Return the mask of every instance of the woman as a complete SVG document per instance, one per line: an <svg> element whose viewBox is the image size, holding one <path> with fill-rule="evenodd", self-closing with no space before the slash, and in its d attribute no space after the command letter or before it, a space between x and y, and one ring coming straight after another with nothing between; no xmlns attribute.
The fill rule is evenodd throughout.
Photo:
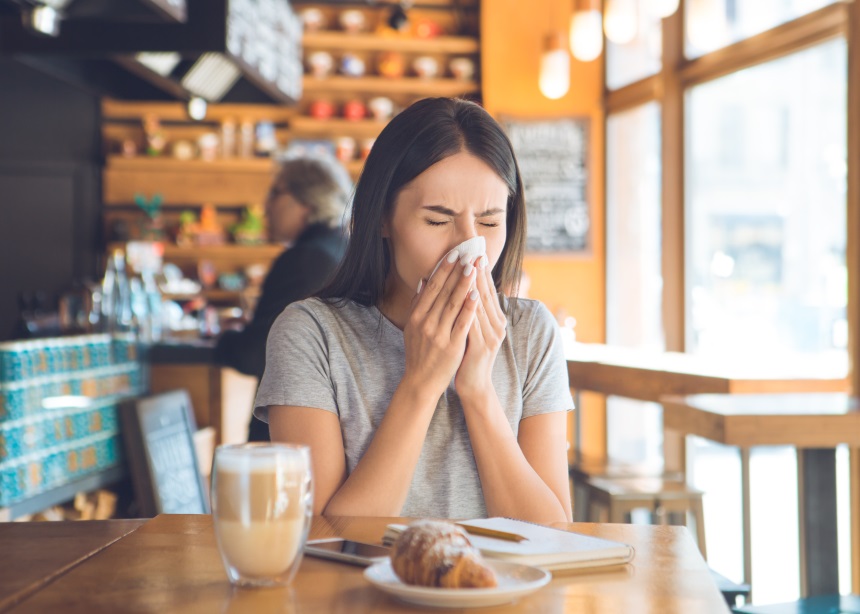
<svg viewBox="0 0 860 614"><path fill-rule="evenodd" d="M313 158L294 158L283 162L269 192L265 210L270 241L288 245L287 249L274 261L263 284L252 321L241 331L228 331L219 340L216 350L216 361L261 379L265 368L266 340L273 322L288 304L311 295L322 287L340 263L347 244L341 225L349 194L343 183L349 182L338 176L338 171L344 171L336 162ZM249 441L264 441L269 439L268 426L253 417L249 429Z"/></svg>
<svg viewBox="0 0 860 614"><path fill-rule="evenodd" d="M539 522L570 521L571 513L566 454L566 413L572 406L560 338L552 315L537 301L509 299L496 292L519 278L525 238L525 209L522 184L509 140L495 121L477 105L461 100L425 99L409 107L383 129L367 161L355 193L348 251L332 282L316 298L290 305L273 325L267 348L267 368L256 399L257 415L269 421L272 440L310 445L315 482L314 513L327 515L469 517L504 516ZM449 251L475 235L486 238L487 256L463 263ZM427 280L440 258L441 267Z"/></svg>

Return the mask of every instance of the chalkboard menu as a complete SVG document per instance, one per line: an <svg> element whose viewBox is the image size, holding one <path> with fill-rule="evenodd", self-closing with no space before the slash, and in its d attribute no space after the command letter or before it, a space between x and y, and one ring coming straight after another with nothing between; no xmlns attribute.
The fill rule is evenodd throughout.
<svg viewBox="0 0 860 614"><path fill-rule="evenodd" d="M503 122L517 157L524 185L527 210L527 250L534 252L581 252L589 249L590 214L588 204L588 171L587 166L588 120L571 118L526 121L509 119Z"/></svg>
<svg viewBox="0 0 860 614"><path fill-rule="evenodd" d="M189 396L186 391L180 390L127 402L121 409L122 426L135 494L142 516L152 516L162 513L180 513L185 514L208 513L209 508L198 466L192 435L196 429Z"/></svg>

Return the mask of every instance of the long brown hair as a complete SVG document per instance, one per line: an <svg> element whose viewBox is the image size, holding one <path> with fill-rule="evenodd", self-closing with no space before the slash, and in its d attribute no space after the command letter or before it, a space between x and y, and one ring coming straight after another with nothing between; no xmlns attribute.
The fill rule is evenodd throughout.
<svg viewBox="0 0 860 614"><path fill-rule="evenodd" d="M428 98L415 103L391 120L378 137L366 161L355 192L350 223L350 237L344 259L331 280L316 296L329 301L352 301L367 306L378 306L382 299L391 263L389 246L382 236L383 223L391 218L396 197L403 187L437 162L462 151L470 153L488 165L508 185L507 220L507 238L499 259L493 270L493 277L496 288L517 288L521 274L526 232L526 215L522 180L510 141L499 124L480 106L470 101L444 98Z"/></svg>

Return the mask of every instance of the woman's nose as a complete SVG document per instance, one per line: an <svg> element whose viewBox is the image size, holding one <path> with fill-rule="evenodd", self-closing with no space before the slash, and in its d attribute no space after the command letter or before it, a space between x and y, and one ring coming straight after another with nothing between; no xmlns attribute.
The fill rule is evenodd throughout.
<svg viewBox="0 0 860 614"><path fill-rule="evenodd" d="M458 244L470 239L478 236L477 227L472 223L464 224L459 225L457 234L458 240Z"/></svg>

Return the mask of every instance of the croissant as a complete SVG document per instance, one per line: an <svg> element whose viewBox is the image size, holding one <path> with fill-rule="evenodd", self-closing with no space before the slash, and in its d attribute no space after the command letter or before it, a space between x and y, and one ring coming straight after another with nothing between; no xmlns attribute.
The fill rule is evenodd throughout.
<svg viewBox="0 0 860 614"><path fill-rule="evenodd" d="M494 571L484 564L480 553L471 543L462 529L450 523L437 521L422 520L411 523L394 543L391 557L392 567L399 578L406 584L432 587L453 588L488 588L497 586L497 581Z"/></svg>

